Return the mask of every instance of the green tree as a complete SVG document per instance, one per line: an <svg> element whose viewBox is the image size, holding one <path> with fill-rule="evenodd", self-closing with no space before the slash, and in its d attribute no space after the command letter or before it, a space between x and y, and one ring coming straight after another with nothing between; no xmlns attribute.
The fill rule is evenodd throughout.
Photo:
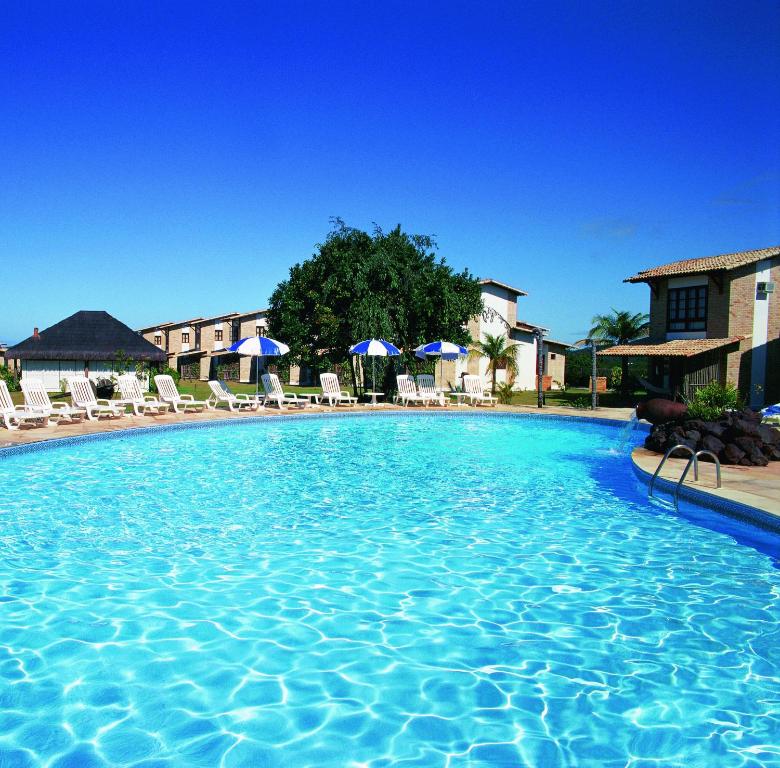
<svg viewBox="0 0 780 768"><path fill-rule="evenodd" d="M505 336L501 335L493 336L486 333L484 341L475 342L470 354L479 357L486 357L488 361L488 370L492 376L491 394L496 395L496 375L499 368L506 369L509 383L513 381L517 374L516 344L509 342Z"/></svg>
<svg viewBox="0 0 780 768"><path fill-rule="evenodd" d="M649 315L642 313L633 314L627 311L618 311L613 308L610 314L597 315L592 318L592 327L588 335L588 340L595 340L597 344L624 345L646 335L649 324ZM621 390L622 394L628 394L630 385L627 356L621 356Z"/></svg>
<svg viewBox="0 0 780 768"><path fill-rule="evenodd" d="M335 219L333 228L311 258L292 267L288 279L279 284L271 297L268 320L270 332L290 346L290 357L294 362L327 369L345 363L349 365L353 388L358 388L349 346L365 338L386 338L401 348L406 362L411 361L414 347L423 342L441 338L468 345L470 338L464 327L468 319L482 311L480 288L477 280L466 270L458 273L435 255L436 245L430 236L406 234L399 226L386 234L378 226L372 234L347 226L341 219Z"/></svg>

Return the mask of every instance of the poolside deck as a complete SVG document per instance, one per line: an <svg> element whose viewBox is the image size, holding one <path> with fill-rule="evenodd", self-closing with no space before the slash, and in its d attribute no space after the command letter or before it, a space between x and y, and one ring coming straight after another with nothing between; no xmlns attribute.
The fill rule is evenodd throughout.
<svg viewBox="0 0 780 768"><path fill-rule="evenodd" d="M80 435L183 423L195 423L229 419L241 419L258 416L276 419L280 414L278 410L270 408L263 411L234 413L221 408L217 410L175 415L171 414L156 417L128 415L124 418L42 427L25 427L12 431L0 429L0 448ZM723 466L722 471L722 489L714 489L714 473L710 467L703 463L699 483L690 482L697 489L720 497L752 506L780 517L780 462L773 462L765 468ZM546 406L540 413L549 415L628 420L634 411L629 408L602 408L595 411L564 407ZM632 454L632 459L639 468L652 474L657 466L661 456L638 447ZM371 412L370 408L359 406L355 409L322 407L318 409L290 410L281 413L294 414L304 418L316 413L341 413L352 410ZM669 459L660 477L672 480L679 478L685 465L685 459ZM539 414L539 409L527 406L499 406L495 408L482 408L478 410ZM445 411L454 412L476 410L469 407L452 406ZM387 404L382 410L410 410ZM429 413L442 412L446 409L428 408Z"/></svg>
<svg viewBox="0 0 780 768"><path fill-rule="evenodd" d="M701 461L699 465L699 482L694 481L692 471L686 479L686 484L699 490L721 498L755 507L780 518L780 462L771 462L765 467L749 467L725 465L721 468L722 486L719 490L715 486L715 469L713 464ZM655 471L662 457L658 454L643 448L636 448L632 454L632 459L639 468L652 475ZM664 466L659 476L676 483L683 472L688 458L670 458Z"/></svg>

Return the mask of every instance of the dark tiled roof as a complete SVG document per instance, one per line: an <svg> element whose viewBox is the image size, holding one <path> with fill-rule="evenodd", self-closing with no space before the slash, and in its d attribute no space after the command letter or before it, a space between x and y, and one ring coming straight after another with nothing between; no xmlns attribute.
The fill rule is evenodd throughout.
<svg viewBox="0 0 780 768"><path fill-rule="evenodd" d="M37 337L32 336L8 349L7 358L12 359L45 360L113 360L120 349L130 359L162 362L168 359L165 352L149 342L129 327L104 311L80 311L41 332Z"/></svg>

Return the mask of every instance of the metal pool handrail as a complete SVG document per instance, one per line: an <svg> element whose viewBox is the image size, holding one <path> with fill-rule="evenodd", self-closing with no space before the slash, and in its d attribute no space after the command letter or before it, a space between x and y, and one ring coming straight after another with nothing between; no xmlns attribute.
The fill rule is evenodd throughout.
<svg viewBox="0 0 780 768"><path fill-rule="evenodd" d="M649 484L649 491L648 498L653 498L653 492L654 484L663 466L674 450L682 449L688 451L691 455L685 470L683 477L685 476L692 461L694 468L694 479L698 481L698 455L690 446L679 443L667 450L654 473Z"/></svg>
<svg viewBox="0 0 780 768"><path fill-rule="evenodd" d="M707 450L700 450L691 456L675 488L674 495L674 501L675 509L678 509L679 492L692 463L698 465L698 457L702 455L708 455L714 460L716 471L716 488L721 488L721 466L717 455L711 451ZM695 479L699 478L695 470Z"/></svg>

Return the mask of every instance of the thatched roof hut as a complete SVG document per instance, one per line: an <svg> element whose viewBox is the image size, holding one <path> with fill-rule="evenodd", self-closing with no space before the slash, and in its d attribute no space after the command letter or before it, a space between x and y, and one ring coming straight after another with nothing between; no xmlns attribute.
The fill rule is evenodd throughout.
<svg viewBox="0 0 780 768"><path fill-rule="evenodd" d="M6 355L8 359L67 361L110 361L116 359L118 351L134 361L166 362L167 354L105 311L80 311L38 333L36 329L33 335L8 349Z"/></svg>

